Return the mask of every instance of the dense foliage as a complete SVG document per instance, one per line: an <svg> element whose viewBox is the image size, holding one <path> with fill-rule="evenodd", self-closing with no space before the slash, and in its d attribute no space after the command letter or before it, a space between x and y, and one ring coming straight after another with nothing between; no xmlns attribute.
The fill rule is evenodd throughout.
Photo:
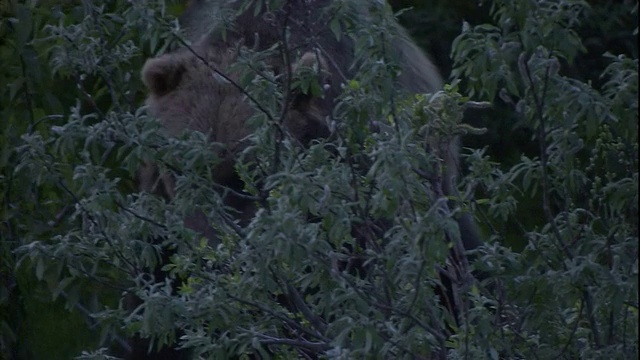
<svg viewBox="0 0 640 360"><path fill-rule="evenodd" d="M390 11L379 2L372 2L369 17L355 23L349 7L340 8L330 26L335 35L355 38L358 75L347 83L333 115L333 136L303 149L279 134L277 120L285 90L271 80L260 55L249 50L243 61L266 76L246 76L242 86L260 105L251 122L256 129L237 169L260 210L245 229L230 220L230 209L220 205L223 191L211 183L211 170L218 163L203 133L186 133L180 138L168 138L142 106L145 93L138 74L146 58L184 44L175 17L181 8L158 1L75 1L13 3L1 8L0 80L2 225L0 303L0 358L96 358L125 352L125 339L134 333L153 339L154 345L176 343L190 349L195 357L221 359L255 352L263 357L292 358L306 352L329 358L542 358L638 358L638 67L637 22L604 23L600 29L590 21L604 10L637 15L637 2L624 1L615 6L574 0L496 0L484 3L490 23L464 24L451 49L453 67L450 84L440 93L401 97L391 89L398 70L386 52L385 35L394 30ZM475 144L496 130L494 124L462 124L464 110L485 107L479 101L494 103L494 111L482 110L478 118L525 131L527 146L511 150L518 158L484 147L463 150L465 174L459 185L459 195L444 202L434 185L442 165L430 143L462 134ZM144 161L154 161L177 178L177 197L172 203L136 190L135 173ZM488 241L467 264L454 261L460 249L455 214L473 211ZM183 220L197 209L208 215L222 240L214 245L184 226ZM143 270L160 262L166 248L176 250L164 267L170 276L165 283L154 283ZM451 281L458 319L440 302L437 289L444 276ZM143 302L132 314L124 301L133 293ZM295 314L281 300L283 295L297 301ZM470 277L467 265L481 276Z"/></svg>

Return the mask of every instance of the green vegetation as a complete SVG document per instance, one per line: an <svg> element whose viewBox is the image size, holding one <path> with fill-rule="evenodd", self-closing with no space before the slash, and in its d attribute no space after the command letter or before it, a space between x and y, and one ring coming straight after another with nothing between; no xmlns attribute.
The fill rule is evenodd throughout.
<svg viewBox="0 0 640 360"><path fill-rule="evenodd" d="M284 90L257 76L245 77L244 89L259 101L263 110L250 119L256 130L237 170L260 209L246 229L228 221L230 210L221 205L221 193L211 185L211 170L219 162L203 134L191 133L168 139L142 106L146 92L139 76L144 60L183 43L175 17L183 8L163 1L84 1L0 2L0 194L0 359L105 358L107 354L122 354L124 340L133 333L152 338L155 344L179 343L201 358L222 359L255 353L266 358L296 358L301 348L325 358L580 359L638 359L638 92L637 1L486 0L481 7L460 1L395 1L397 7L416 6L399 17L443 69L452 69L447 87L437 94L400 97L390 88L398 69L385 52L384 34L389 32L389 10L377 3L370 22L347 27L339 21L330 25L336 34L355 37L361 69L345 88L335 112L335 133L303 149L281 135L267 114L279 114ZM458 193L444 209L426 174L441 172L441 159L428 146L434 133L441 139L464 133L463 174ZM472 211L488 243L474 254L470 266L480 279L471 279L464 268L451 265L460 236L453 215ZM177 178L177 197L172 203L136 190L136 170L146 161L154 161ZM183 219L197 209L210 217L222 241L213 245L183 225ZM154 283L140 270L155 266L167 248L176 250L164 268L170 275L165 283ZM450 276L458 322L439 299L438 290L444 276ZM283 295L304 302L306 311L294 312L279 300ZM143 300L133 316L126 306L127 293ZM259 53L246 59L256 69L261 67ZM371 131L371 119L376 119L382 131ZM358 260L355 270L344 264Z"/></svg>

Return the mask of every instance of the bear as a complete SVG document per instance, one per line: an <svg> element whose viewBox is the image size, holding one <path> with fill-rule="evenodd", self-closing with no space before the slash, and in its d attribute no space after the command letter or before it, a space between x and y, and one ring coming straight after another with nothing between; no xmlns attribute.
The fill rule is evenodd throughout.
<svg viewBox="0 0 640 360"><path fill-rule="evenodd" d="M257 111L255 105L239 84L239 74L233 70L241 47L262 51L282 43L283 26L289 29L283 56L273 56L266 60L273 72L285 79L304 69L312 69L323 88L323 97L298 91L291 94L283 124L284 129L303 146L316 139L331 137L331 130L328 122L342 86L353 74L354 44L347 36L337 37L318 14L332 5L332 0L294 0L287 2L284 8L270 9L265 5L257 11L252 6L244 7L247 1L205 0L191 0L179 22L185 31L185 46L172 52L147 60L142 70L142 79L149 92L147 102L149 114L157 119L170 135L176 136L186 129L202 132L213 143L223 144L222 148L215 150L221 162L214 172L214 181L241 194L244 185L234 170L239 153L246 147L246 139L252 132L245 122ZM395 24L396 29L390 51L401 68L401 72L397 79L397 88L408 93L434 93L442 88L443 80L436 67L429 58L410 38L407 33L399 24ZM175 197L174 181L169 175L161 174L153 164L147 164L139 171L139 190L162 195L169 201ZM443 195L453 195L459 170L459 140L455 138L438 148L444 163L442 190ZM457 219L460 229L461 239L465 250L473 250L482 244L476 225L471 214L461 214ZM148 355L148 342L134 339L129 359L180 358L188 356L169 347ZM230 193L225 197L225 203L238 211L239 225L246 225L257 211L254 202ZM217 241L217 234L203 214L197 212L185 220L185 225L202 234L212 241ZM355 0L357 10L365 18L368 10ZM226 17L233 13L232 21Z"/></svg>
<svg viewBox="0 0 640 360"><path fill-rule="evenodd" d="M265 3L257 13L253 7L243 7L248 1L200 0L190 0L187 8L179 19L187 39L212 56L213 62L223 60L221 56L239 42L256 50L266 50L281 40L284 22L289 29L287 43L288 49L305 49L305 54L299 60L304 64L305 58L323 62L323 72L328 73L328 79L323 79L328 89L320 99L307 99L304 103L307 107L301 106L288 116L288 125L298 130L294 137L307 142L311 139L328 135L327 124L322 120L330 115L336 99L341 94L341 85L350 78L354 59L354 44L347 36L337 39L322 16L318 16L320 9L330 8L335 2L331 0L295 0L286 2L285 9L268 9ZM442 89L444 82L437 68L430 59L415 43L403 27L395 22L393 38L388 41L391 47L389 51L401 68L396 87L400 90L410 93L433 93ZM459 158L460 146L458 136L438 145L438 153L443 159L444 166L441 183L443 196L455 196L456 181L460 169ZM465 250L472 250L484 244L471 214L462 213L457 217L462 242ZM247 129L239 119L246 119L250 114L248 103L232 105L242 107L244 112L230 117L230 122L239 126L236 130L238 135L247 135ZM149 104L152 113L164 119L171 118L171 110L157 106L150 100ZM365 19L367 14L366 1L342 1L341 5L352 4ZM170 129L178 130L186 124L180 120L166 120ZM143 78L147 79L148 73L153 70L152 64L161 58L148 60L143 71ZM276 72L286 72L285 64L276 60L271 64ZM227 144L237 140L232 136L225 139ZM235 13L234 20L220 18ZM233 172L231 159L228 163L229 175ZM226 58L223 67L231 63L230 58ZM154 90L150 87L151 93L150 99L154 97ZM165 73L169 79L172 73Z"/></svg>
<svg viewBox="0 0 640 360"><path fill-rule="evenodd" d="M220 72L220 76L208 76L212 71L211 64L220 69L227 69L236 61L238 54L233 50L205 43L196 44L189 49L167 54L148 60L142 70L143 82L150 91L146 102L149 114L157 119L169 135L179 136L186 128L206 134L211 142L224 145L217 154L221 160L214 172L214 182L235 191L225 197L226 204L240 211L242 223L246 223L252 215L252 203L235 194L243 191L243 185L235 173L234 162L243 149L250 131L243 122L254 113L251 105L237 82L238 74ZM329 137L329 130L324 118L325 114L316 105L314 99L306 94L298 93L294 95L282 124L293 139L305 144L318 137ZM139 190L162 195L168 200L174 199L174 180L169 176L159 174L154 164L145 164L139 173ZM303 68L316 69L320 83L327 67L325 60L316 54L306 52L292 67L293 74ZM191 229L203 234L210 240L215 240L215 234L201 214L196 214L184 221Z"/></svg>

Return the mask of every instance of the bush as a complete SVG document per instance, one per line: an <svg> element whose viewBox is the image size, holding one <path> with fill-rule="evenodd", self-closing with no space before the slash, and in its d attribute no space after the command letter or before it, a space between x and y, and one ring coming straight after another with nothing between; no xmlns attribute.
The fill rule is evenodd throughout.
<svg viewBox="0 0 640 360"><path fill-rule="evenodd" d="M492 24L465 25L453 45L452 83L439 93L409 97L396 94L390 86L398 70L385 52L385 34L393 30L385 7L372 12L370 22L332 31L356 39L360 70L346 85L335 111L335 135L303 149L280 137L266 114L278 114L283 91L260 77L249 77L245 88L265 109L251 119L256 129L237 171L246 183L245 192L261 201L255 218L244 228L229 220L233 210L221 206L221 192L211 185L211 170L217 163L203 134L191 133L168 139L141 106L145 94L137 75L144 59L184 42L173 16L180 8L153 1L63 2L46 7L15 4L5 11L11 14L2 24L1 58L2 106L3 277L1 305L13 314L3 319L0 343L4 358L37 357L44 352L26 347L37 339L19 340L26 329L16 326L30 317L18 303L44 291L87 319L88 339L60 357L98 358L123 351L123 339L135 333L152 339L154 345L177 344L204 358L242 357L254 352L262 357L287 358L310 354L328 358L638 358L638 65L637 54L606 53L598 87L567 74L585 49L576 28L590 15L585 1L491 1ZM494 102L506 108L510 118L531 132L536 154L524 154L516 164L502 167L482 149L464 149L467 174L460 182L459 194L448 209L427 173L438 174L442 160L427 146L434 133L441 139L460 134L478 134L481 130L461 123L463 110L481 105L458 93L463 88L472 99ZM489 241L473 254L471 266L481 280L472 279L454 255L460 237L453 216L464 211L474 212ZM177 175L177 198L170 203L135 189L135 172L147 160ZM210 216L211 224L221 235L219 244L212 244L184 226L183 219L196 209ZM448 311L438 290L443 278L449 279L457 313ZM161 262L169 276L162 282L152 281L144 271ZM515 225L526 246L517 252L505 246ZM128 311L126 298L134 293L142 302L134 312ZM296 301L297 313L281 300ZM372 118L382 129L371 131ZM168 260L163 249L175 250ZM528 213L519 211L525 202Z"/></svg>

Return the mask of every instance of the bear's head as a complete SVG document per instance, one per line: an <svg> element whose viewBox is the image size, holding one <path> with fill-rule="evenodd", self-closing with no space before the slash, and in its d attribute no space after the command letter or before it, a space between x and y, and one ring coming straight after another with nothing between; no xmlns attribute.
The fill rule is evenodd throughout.
<svg viewBox="0 0 640 360"><path fill-rule="evenodd" d="M202 132L213 142L222 144L225 150L219 154L223 161L216 173L216 180L222 183L233 176L233 163L238 153L244 148L245 140L251 132L245 121L261 108L251 101L257 101L248 95L239 84L239 73L230 70L232 65L237 61L238 53L235 48L221 49L209 46L195 46L147 60L142 72L142 78L149 91L147 102L150 114L157 118L171 136L179 135L186 129ZM312 139L329 136L329 131L324 118L329 111L319 109L317 97L302 89L290 90L287 109L282 120L282 129L301 144L308 144ZM287 75L294 77L303 72L317 74L319 83L326 81L326 63L318 54L311 52L302 55L288 70L281 64L274 62L272 71L280 73L278 79L285 79Z"/></svg>

